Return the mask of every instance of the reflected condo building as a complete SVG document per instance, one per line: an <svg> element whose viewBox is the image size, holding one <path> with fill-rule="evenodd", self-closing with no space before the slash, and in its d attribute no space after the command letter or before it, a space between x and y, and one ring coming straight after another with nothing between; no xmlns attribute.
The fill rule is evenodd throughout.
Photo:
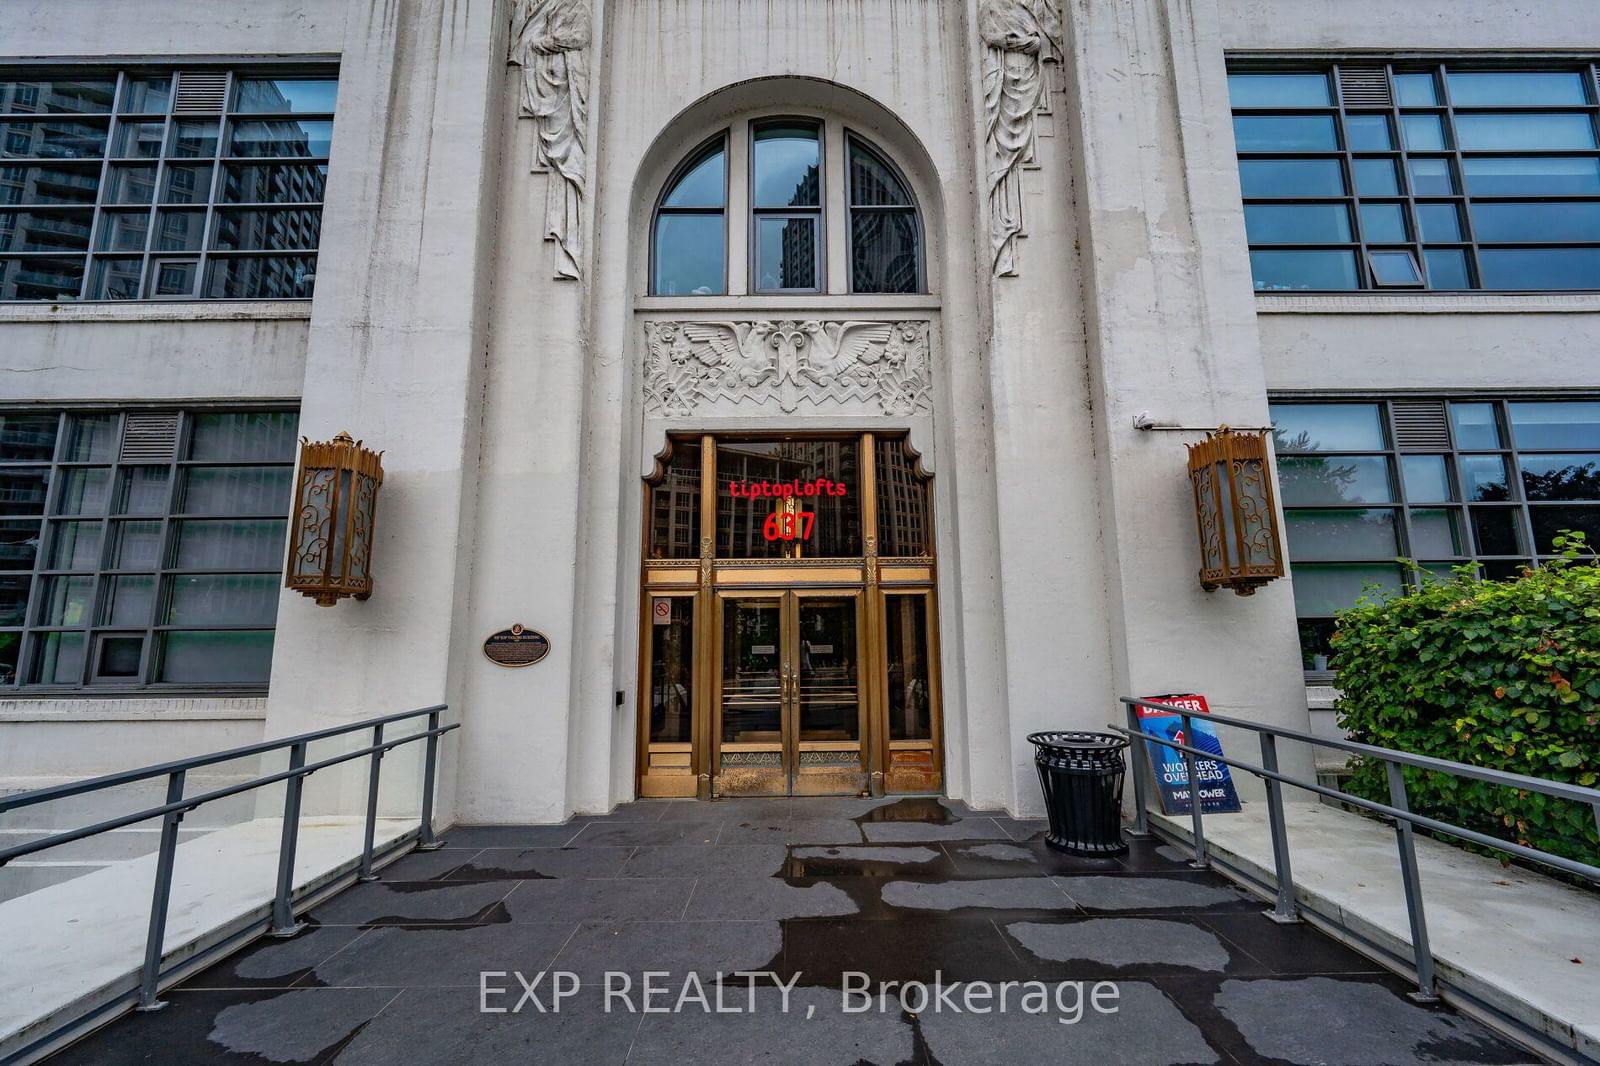
<svg viewBox="0 0 1600 1066"><path fill-rule="evenodd" d="M1042 807L1028 733L1105 727L1121 694L1203 692L1215 709L1284 726L1330 729L1332 616L1371 584L1390 591L1465 562L1501 577L1550 557L1559 530L1600 531L1600 10L1585 0L1544 4L1278 0L855 0L844 2L533 0L255 0L247 5L16 0L0 16L0 789L84 776L436 703L451 705L437 805L441 822L547 822L650 796L936 793L1029 815ZM325 441L343 430L384 453L370 597L327 608L281 591L299 437ZM1288 573L1249 597L1205 590L1184 446L1220 426L1273 428L1275 513ZM549 655L520 670L487 659L483 640L517 624L548 637ZM315 791L315 804L353 809L365 795L356 772Z"/></svg>

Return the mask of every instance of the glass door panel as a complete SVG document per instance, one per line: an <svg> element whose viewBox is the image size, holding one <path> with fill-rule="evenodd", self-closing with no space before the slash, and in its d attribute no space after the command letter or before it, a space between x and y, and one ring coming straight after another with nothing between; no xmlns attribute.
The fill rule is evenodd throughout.
<svg viewBox="0 0 1600 1066"><path fill-rule="evenodd" d="M781 598L727 598L722 599L722 620L718 788L725 794L785 794L788 786L785 762L785 700L787 684L786 660L783 654L783 602Z"/></svg>
<svg viewBox="0 0 1600 1066"><path fill-rule="evenodd" d="M938 699L930 616L932 591L886 593L883 598L887 741L884 788L890 792L938 791L942 783L938 762L934 710Z"/></svg>
<svg viewBox="0 0 1600 1066"><path fill-rule="evenodd" d="M793 789L796 794L857 793L867 785L862 758L861 674L859 640L858 596L795 596L793 645L796 667L793 695L797 747L793 761Z"/></svg>

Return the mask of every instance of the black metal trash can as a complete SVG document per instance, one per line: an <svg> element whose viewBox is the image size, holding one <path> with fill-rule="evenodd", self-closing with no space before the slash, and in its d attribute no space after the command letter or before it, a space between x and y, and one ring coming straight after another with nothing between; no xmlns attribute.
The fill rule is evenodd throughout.
<svg viewBox="0 0 1600 1066"><path fill-rule="evenodd" d="M1121 837L1121 796L1125 772L1124 752L1130 742L1114 733L1069 732L1037 732L1026 738L1036 746L1036 762L1046 803L1050 828L1046 841L1050 847L1076 855L1107 855L1127 853L1128 847Z"/></svg>

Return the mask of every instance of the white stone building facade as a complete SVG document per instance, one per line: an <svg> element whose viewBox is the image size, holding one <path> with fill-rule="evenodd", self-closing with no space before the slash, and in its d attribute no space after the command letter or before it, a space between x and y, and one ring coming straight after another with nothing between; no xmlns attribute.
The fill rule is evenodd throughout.
<svg viewBox="0 0 1600 1066"><path fill-rule="evenodd" d="M23 788L441 702L451 707L438 802L442 822L546 822L649 794L928 789L1013 813L1040 810L1029 732L1104 727L1122 694L1202 692L1219 711L1304 729L1321 616L1394 556L1505 565L1549 553L1549 531L1597 522L1593 491L1541 498L1528 474L1600 460L1600 232L1595 123L1600 13L1592 3L1252 0L270 0L215 5L19 0L0 10L0 79L13 88L0 123L59 146L7 146L21 194L0 206L36 236L0 248L0 414L45 436L0 457L18 492L0 629L13 651L0 692L0 787ZM345 431L384 451L372 598L324 609L263 579L275 565L180 564L187 521L266 521L290 511L281 419L250 455L198 443L278 412L313 441ZM1318 457L1279 470L1292 574L1247 597L1203 590L1183 444L1203 435L1137 428L1138 420L1180 427L1301 425L1389 488L1321 500ZM279 509L183 503L203 468L230 460L282 467ZM806 523L804 503L730 497L737 462L744 484L831 481L848 490L814 507L827 548L752 533L772 513ZM112 553L129 526L121 490L155 468L174 493L149 513L158 556L136 575ZM549 656L521 670L488 661L483 639L516 623L548 636ZM136 416L162 416L176 440L157 458L129 449ZM46 113L23 90L84 81L104 86ZM64 555L68 526L92 511L102 524L81 559ZM185 200L169 186L200 158L213 193ZM895 484L914 500L905 537L890 530ZM116 436L103 455L73 435L92 424ZM336 802L360 803L363 778L353 773ZM81 172L79 192L38 192ZM1363 184L1388 164L1394 189ZM1437 466L1440 499L1419 487Z"/></svg>

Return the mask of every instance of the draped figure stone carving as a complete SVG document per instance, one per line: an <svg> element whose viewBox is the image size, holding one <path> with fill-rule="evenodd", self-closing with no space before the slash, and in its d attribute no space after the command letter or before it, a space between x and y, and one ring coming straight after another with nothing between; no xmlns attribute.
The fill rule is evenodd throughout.
<svg viewBox="0 0 1600 1066"><path fill-rule="evenodd" d="M582 209L586 183L586 144L588 131L589 49L591 37L591 15L588 0L519 0L509 61L522 67L520 114L535 119L537 138L532 169L549 171L544 236L557 245L555 277L575 279L580 276Z"/></svg>
<svg viewBox="0 0 1600 1066"><path fill-rule="evenodd" d="M1015 276L1015 242L1022 229L1021 166L1033 159L1035 147L1035 113L1046 100L1048 88L1044 63L1062 61L1061 20L1056 0L982 0L977 23L984 48L982 70L986 123L987 184L993 275Z"/></svg>

